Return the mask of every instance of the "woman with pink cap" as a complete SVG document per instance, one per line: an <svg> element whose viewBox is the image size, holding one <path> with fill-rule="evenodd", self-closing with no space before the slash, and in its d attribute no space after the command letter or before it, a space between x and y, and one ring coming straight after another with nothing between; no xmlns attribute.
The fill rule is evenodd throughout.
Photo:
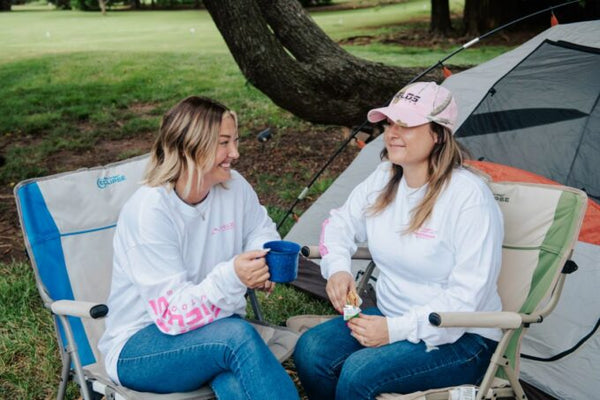
<svg viewBox="0 0 600 400"><path fill-rule="evenodd" d="M310 329L299 339L294 356L301 382L310 399L371 399L384 392L407 393L439 387L477 383L481 380L501 334L498 328L440 328L429 325L428 316L433 311L500 311L501 303L497 290L497 281L500 268L503 225L502 215L491 192L481 178L463 166L464 154L453 136L457 118L457 107L451 92L433 82L417 82L401 89L386 107L371 110L368 114L369 122L385 122L384 147L381 153L382 162L371 175L354 189L342 207L331 211L330 216L323 224L320 247L322 274L327 281L327 293L334 307L341 313L349 293L356 291L349 258L356 250L358 242L367 242L374 261L379 269L377 284L377 307L364 310L357 317L345 322L341 316Z"/></svg>

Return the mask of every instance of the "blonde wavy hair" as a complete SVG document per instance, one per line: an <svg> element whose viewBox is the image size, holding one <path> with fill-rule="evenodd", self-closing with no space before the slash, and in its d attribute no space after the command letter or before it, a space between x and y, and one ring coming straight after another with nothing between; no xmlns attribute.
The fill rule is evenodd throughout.
<svg viewBox="0 0 600 400"><path fill-rule="evenodd" d="M428 159L428 185L427 190L422 200L412 211L412 216L409 226L403 233L409 233L417 231L431 215L437 198L451 178L453 170L458 167L464 167L464 160L468 159L469 155L455 139L451 130L431 121L430 130L437 140ZM377 198L374 204L369 207L368 211L372 216L380 213L395 199L399 183L403 175L403 168L398 165L392 164L393 175ZM380 154L382 160L388 159L388 151L385 147Z"/></svg>
<svg viewBox="0 0 600 400"><path fill-rule="evenodd" d="M198 177L196 184L199 188L202 183L202 177L213 167L217 150L222 119L228 115L232 117L237 128L237 117L235 113L220 103L209 98L197 96L190 96L181 101L164 114L162 119L158 135L151 149L151 157L145 175L144 183L151 187L166 185L172 189L179 178L184 172L188 172L183 196L188 196L194 184L194 174Z"/></svg>

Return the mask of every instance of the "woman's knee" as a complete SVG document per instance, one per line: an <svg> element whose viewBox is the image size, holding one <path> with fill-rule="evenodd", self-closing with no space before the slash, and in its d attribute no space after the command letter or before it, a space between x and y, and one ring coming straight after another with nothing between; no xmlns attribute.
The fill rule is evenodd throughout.
<svg viewBox="0 0 600 400"><path fill-rule="evenodd" d="M375 365L361 354L361 352L356 352L349 356L344 363L339 376L336 392L336 399L368 399L373 398L374 389L374 385L377 381L378 377L376 372L381 366Z"/></svg>
<svg viewBox="0 0 600 400"><path fill-rule="evenodd" d="M320 351L323 347L321 345L322 335L316 334L314 330L309 330L300 336L299 340L297 341L294 353L294 359L296 364L303 364L301 365L309 364L314 361L317 357L315 357Z"/></svg>
<svg viewBox="0 0 600 400"><path fill-rule="evenodd" d="M264 346L264 342L254 327L246 320L238 318L230 318L225 321L218 336L225 341L231 348L238 348L244 346L260 344Z"/></svg>

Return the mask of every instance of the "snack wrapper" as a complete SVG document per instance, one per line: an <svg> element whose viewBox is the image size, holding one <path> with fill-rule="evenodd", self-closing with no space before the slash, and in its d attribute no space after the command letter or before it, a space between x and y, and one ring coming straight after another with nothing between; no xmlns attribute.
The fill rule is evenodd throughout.
<svg viewBox="0 0 600 400"><path fill-rule="evenodd" d="M343 309L343 317L344 321L347 321L358 316L361 310L358 306L349 305L345 305Z"/></svg>

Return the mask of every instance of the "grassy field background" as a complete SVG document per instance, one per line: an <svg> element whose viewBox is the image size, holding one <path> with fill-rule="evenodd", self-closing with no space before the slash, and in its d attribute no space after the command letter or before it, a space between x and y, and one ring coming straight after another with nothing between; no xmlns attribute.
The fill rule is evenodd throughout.
<svg viewBox="0 0 600 400"><path fill-rule="evenodd" d="M254 134L265 127L272 127L280 137L297 141L297 147L307 146L302 140L313 134L312 146L320 146L330 155L342 139L340 127L317 126L306 123L274 105L267 97L246 82L206 11L180 11L110 12L104 17L99 13L41 10L37 8L14 6L12 12L0 14L0 201L2 249L4 257L0 267L0 399L49 399L55 395L60 366L51 319L39 300L32 271L22 252L12 251L23 240L15 233L16 218L11 192L16 183L27 178L111 162L147 152L161 116L176 101L192 93L217 98L237 111L241 117L240 130L250 149ZM399 35L427 25L430 0L415 0L393 5L352 10L312 12L314 19L330 36L339 41L358 36L378 37ZM293 160L294 172L278 174L258 171L245 171L276 222L324 160L308 157ZM450 41L428 46L407 46L373 41L366 44L344 45L347 50L361 57L405 67L427 67L460 44ZM329 313L333 310L326 303L315 300L292 288L280 286L268 300L261 297L268 321L280 324L289 316L306 313ZM477 64L505 51L507 46L469 48L453 59L451 64L464 65ZM300 212L324 190L357 151L353 150L341 162L342 167L332 167L318 183L306 202L299 207ZM71 384L68 398L78 398L77 388ZM453 10L460 14L462 1L452 1ZM280 233L285 234L292 223L291 219Z"/></svg>

